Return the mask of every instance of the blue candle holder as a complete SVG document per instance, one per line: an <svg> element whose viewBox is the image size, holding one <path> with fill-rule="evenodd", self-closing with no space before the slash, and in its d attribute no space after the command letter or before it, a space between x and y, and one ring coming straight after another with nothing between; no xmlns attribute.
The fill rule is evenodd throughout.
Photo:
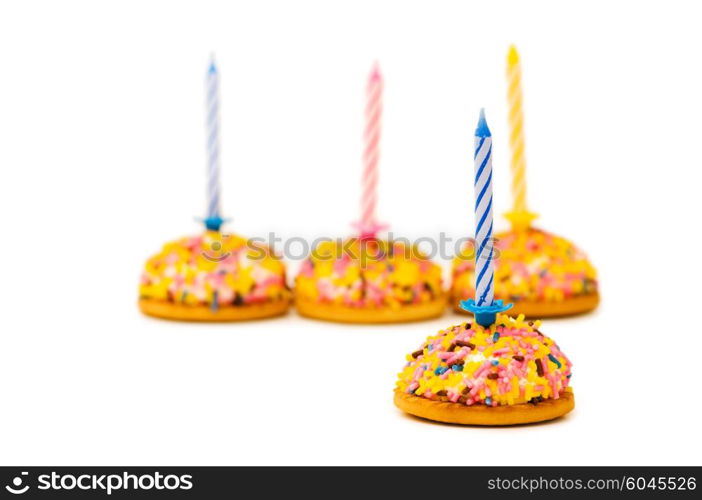
<svg viewBox="0 0 702 500"><path fill-rule="evenodd" d="M460 302L460 306L465 310L473 313L477 323L484 327L488 327L496 322L496 315L497 313L506 311L512 307L512 303L504 305L502 300L496 300L490 305L482 306L478 306L473 299L469 299Z"/></svg>
<svg viewBox="0 0 702 500"><path fill-rule="evenodd" d="M203 222L207 230L212 231L220 231L221 226L225 223L229 221L229 219L224 219L219 216L212 216L214 217L209 217L201 219L196 219L201 222Z"/></svg>

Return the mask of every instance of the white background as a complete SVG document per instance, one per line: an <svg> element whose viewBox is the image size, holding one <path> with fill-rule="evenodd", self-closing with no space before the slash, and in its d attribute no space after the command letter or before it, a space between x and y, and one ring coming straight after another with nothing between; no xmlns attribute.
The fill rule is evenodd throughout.
<svg viewBox="0 0 702 500"><path fill-rule="evenodd" d="M5 3L0 9L0 205L2 219L0 293L0 460L1 464L699 464L701 355L699 240L702 93L700 13L691 4L631 2L355 2L117 2ZM222 75L223 208L234 219L228 228L248 236L346 235L356 215L359 196L363 90L372 61L379 60L386 81L379 212L398 234L415 238L444 231L455 238L470 234L471 143L479 108L484 106L494 137L495 196L498 215L509 208L504 68L507 48L514 41L523 57L529 198L541 226L572 239L587 251L600 271L603 303L595 315L547 322L543 328L573 360L577 408L569 417L549 424L512 428L464 428L427 423L402 415L392 404L393 381L405 358L429 334L460 319L451 315L431 322L383 327L353 327L304 320L296 316L254 323L210 325L172 323L144 318L136 308L138 278L143 261L166 241L201 230L192 218L203 214L205 202L204 76L210 51L215 51Z"/></svg>

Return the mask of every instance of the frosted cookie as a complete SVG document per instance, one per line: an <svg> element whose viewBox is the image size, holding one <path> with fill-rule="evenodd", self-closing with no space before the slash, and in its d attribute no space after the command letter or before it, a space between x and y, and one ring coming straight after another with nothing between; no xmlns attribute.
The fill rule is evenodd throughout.
<svg viewBox="0 0 702 500"><path fill-rule="evenodd" d="M283 314L289 309L291 294L286 285L285 267L281 260L271 252L267 246L246 240L240 236L223 234L217 231L208 231L201 235L183 238L166 244L160 252L147 260L141 278L139 289L139 307L146 314L166 319L196 321L229 321L259 319Z"/></svg>
<svg viewBox="0 0 702 500"><path fill-rule="evenodd" d="M356 323L386 323L422 320L440 316L446 308L446 295L442 287L441 268L426 257L418 249L399 242L390 242L373 238L365 239L353 238L345 241L326 241L321 243L303 263L295 283L295 303L300 314L314 318L333 321Z"/></svg>
<svg viewBox="0 0 702 500"><path fill-rule="evenodd" d="M599 302L598 286L596 272L584 253L566 239L536 228L525 228L499 233L495 235L494 282L494 298L513 303L512 314L524 314L528 317L552 317L583 313L595 309ZM467 312L458 306L460 300L474 296L475 270L474 245L471 241L453 261L451 296L457 312Z"/></svg>
<svg viewBox="0 0 702 500"><path fill-rule="evenodd" d="M526 322L522 314L516 318L498 313L495 323L487 327L471 322L449 327L428 338L418 349L407 356L405 366L398 376L394 400L397 407L412 415L440 422L475 425L514 425L551 420L565 415L574 408L574 396L570 387L571 363L553 340L540 332L540 322Z"/></svg>

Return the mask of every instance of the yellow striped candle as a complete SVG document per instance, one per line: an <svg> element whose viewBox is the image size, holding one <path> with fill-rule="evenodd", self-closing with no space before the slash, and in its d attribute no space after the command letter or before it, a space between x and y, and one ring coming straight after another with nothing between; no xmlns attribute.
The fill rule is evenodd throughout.
<svg viewBox="0 0 702 500"><path fill-rule="evenodd" d="M524 149L523 116L521 78L521 70L518 51L511 45L507 59L508 99L508 115L510 131L509 139L511 150L511 160L513 208L513 212L527 212L526 199L526 188L525 171L526 167Z"/></svg>
<svg viewBox="0 0 702 500"><path fill-rule="evenodd" d="M508 102L508 118L510 131L509 140L511 151L511 169L512 177L511 188L513 200L512 212L507 215L515 228L528 227L536 215L528 211L526 199L526 165L525 156L521 77L521 69L519 55L515 46L511 46L508 53L507 60Z"/></svg>

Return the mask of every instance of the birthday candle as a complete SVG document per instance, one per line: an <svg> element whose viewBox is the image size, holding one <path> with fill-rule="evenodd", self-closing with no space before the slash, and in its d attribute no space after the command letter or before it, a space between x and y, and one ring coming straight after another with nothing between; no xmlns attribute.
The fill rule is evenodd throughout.
<svg viewBox="0 0 702 500"><path fill-rule="evenodd" d="M370 76L367 86L366 105L365 112L364 149L363 158L364 166L362 184L361 213L360 227L362 235L373 236L377 228L376 213L379 148L382 108L382 99L383 81L377 65L375 65Z"/></svg>
<svg viewBox="0 0 702 500"><path fill-rule="evenodd" d="M511 151L511 164L512 180L511 187L513 199L513 211L517 213L527 212L526 196L525 163L523 124L521 75L521 69L518 52L515 47L511 45L507 59L508 101L508 119L510 130L509 140Z"/></svg>
<svg viewBox="0 0 702 500"><path fill-rule="evenodd" d="M219 154L220 150L219 141L219 81L218 72L213 58L211 61L207 74L207 152L208 156L207 189L208 200L207 211L207 218L212 221L220 220L220 196L219 173L220 165Z"/></svg>
<svg viewBox="0 0 702 500"><path fill-rule="evenodd" d="M476 250L475 261L476 274L475 281L475 305L480 306L489 306L493 304L494 292L493 247L492 235L493 227L492 201L493 197L492 188L492 137L485 118L484 110L481 110L479 121L475 134L475 151L474 155L475 167L475 246Z"/></svg>

